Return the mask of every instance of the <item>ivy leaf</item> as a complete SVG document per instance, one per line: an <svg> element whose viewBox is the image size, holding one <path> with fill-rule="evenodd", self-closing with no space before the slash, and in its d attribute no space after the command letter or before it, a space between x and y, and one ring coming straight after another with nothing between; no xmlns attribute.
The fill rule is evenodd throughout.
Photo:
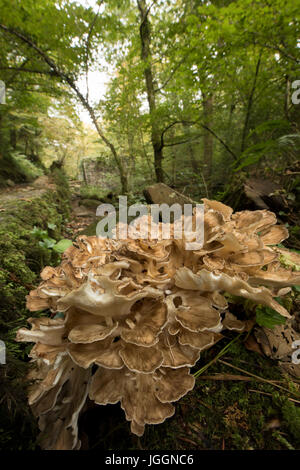
<svg viewBox="0 0 300 470"><path fill-rule="evenodd" d="M68 248L72 245L72 241L68 239L63 239L61 240L53 246L53 250L54 250L59 253L63 253Z"/></svg>

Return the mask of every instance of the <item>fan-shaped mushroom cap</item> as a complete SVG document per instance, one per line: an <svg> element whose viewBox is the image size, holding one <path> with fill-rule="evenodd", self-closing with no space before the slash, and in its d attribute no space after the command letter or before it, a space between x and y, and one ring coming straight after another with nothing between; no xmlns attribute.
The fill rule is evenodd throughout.
<svg viewBox="0 0 300 470"><path fill-rule="evenodd" d="M202 198L202 200L207 207L214 210L215 211L220 212L223 216L225 221L229 221L231 216L233 212L233 209L230 207L218 201L213 200L209 200L205 198Z"/></svg>
<svg viewBox="0 0 300 470"><path fill-rule="evenodd" d="M189 345L196 349L200 351L204 350L213 345L217 341L215 333L209 331L197 332L193 332L186 329L182 329L179 334L179 343L183 345Z"/></svg>
<svg viewBox="0 0 300 470"><path fill-rule="evenodd" d="M63 338L65 331L65 325L63 319L51 319L47 317L42 317L40 318L29 318L28 321L32 325L32 329L28 330L24 328L19 329L17 333L16 340L22 342L22 341L39 342L44 344L55 345L59 345L63 343Z"/></svg>
<svg viewBox="0 0 300 470"><path fill-rule="evenodd" d="M111 335L114 330L118 327L118 323L111 326L96 324L92 324L80 325L72 329L68 335L68 339L73 343L91 343L102 340L106 338Z"/></svg>
<svg viewBox="0 0 300 470"><path fill-rule="evenodd" d="M158 344L159 350L161 351L163 358L162 366L177 369L186 366L192 367L199 359L200 355L199 351L195 349L189 345L184 345L180 343L176 335L171 335L167 332L163 332L160 337L160 341Z"/></svg>
<svg viewBox="0 0 300 470"><path fill-rule="evenodd" d="M129 371L125 368L118 371L111 371L99 368L92 379L89 396L93 400L99 404L115 403L121 400L121 405L126 414L126 418L132 422L131 430L139 435L143 432L145 424L158 424L174 414L174 408L170 403L178 400L194 387L195 378L189 374L189 367L185 367L178 369L162 368L151 374L139 374Z"/></svg>
<svg viewBox="0 0 300 470"><path fill-rule="evenodd" d="M59 300L58 305L63 310L73 306L81 309L93 314L103 317L119 318L128 314L133 304L138 300L145 297L161 297L161 292L149 286L141 288L130 280L121 281L113 280L106 276L98 276L96 279L91 276L88 280L77 289L71 292ZM122 294L122 289L124 289L129 288L129 293Z"/></svg>
<svg viewBox="0 0 300 470"><path fill-rule="evenodd" d="M274 225L264 230L260 233L260 238L262 242L266 245L276 245L287 239L289 235L288 231L286 227L282 225Z"/></svg>
<svg viewBox="0 0 300 470"><path fill-rule="evenodd" d="M178 307L175 318L184 328L198 332L206 330L210 330L218 327L221 321L219 311L212 307L211 300L205 297L196 296L191 293L184 292L181 295L184 301L182 305Z"/></svg>
<svg viewBox="0 0 300 470"><path fill-rule="evenodd" d="M237 278L233 278L223 273L215 274L203 269L196 276L192 271L185 267L178 270L175 276L175 284L179 287L186 289L198 290L201 292L206 291L211 292L215 290L220 291L225 291L231 294L247 298L252 300L258 303L266 305L272 308L285 317L290 318L290 315L284 307L283 307L274 300L270 291L263 287L259 288L251 287L249 284L242 280Z"/></svg>
<svg viewBox="0 0 300 470"><path fill-rule="evenodd" d="M149 298L145 298L140 300L132 306L131 311L128 317L125 321L120 333L121 336L124 341L140 346L148 347L156 344L158 340L158 333L164 326L167 320L167 308L164 303L154 299Z"/></svg>
<svg viewBox="0 0 300 470"><path fill-rule="evenodd" d="M245 322L238 320L234 315L229 312L225 312L225 317L222 323L225 328L231 330L244 331L246 327L246 326Z"/></svg>
<svg viewBox="0 0 300 470"><path fill-rule="evenodd" d="M71 358L75 364L86 369L90 367L93 364L97 364L103 367L106 367L112 369L119 369L123 367L123 362L121 358L119 353L121 348L121 343L119 342L114 343L112 338L106 338L108 339L87 344L76 344L70 343L68 346L68 352Z"/></svg>
<svg viewBox="0 0 300 470"><path fill-rule="evenodd" d="M149 373L153 372L162 365L163 361L163 354L158 348L154 347L146 347L138 346L129 343L125 343L120 351L120 355L128 369L134 372L143 373Z"/></svg>

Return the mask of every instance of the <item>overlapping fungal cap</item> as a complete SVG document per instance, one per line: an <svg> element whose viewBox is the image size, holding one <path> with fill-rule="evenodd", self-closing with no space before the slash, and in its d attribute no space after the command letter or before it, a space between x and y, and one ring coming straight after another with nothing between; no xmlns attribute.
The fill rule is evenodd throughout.
<svg viewBox="0 0 300 470"><path fill-rule="evenodd" d="M299 264L298 255L284 252L276 246L289 236L286 228L276 224L275 214L264 210L233 213L232 209L219 202L204 199L204 245L193 250L186 250L184 233L182 240L174 238L174 226L170 225L170 239L164 240L137 237L115 240L81 236L64 254L62 264L56 268L48 267L41 272L42 283L27 297L27 306L31 311L50 310L51 315L28 319L32 329L23 328L18 331L17 340L35 343L30 355L35 366L31 373L34 381L29 391L29 402L39 419L42 447L48 449L74 449L79 447L77 420L87 396L96 403L101 405L120 402L134 434L143 435L145 424L158 424L174 414L174 403L194 387L194 378L189 371L198 361L201 352L218 342L224 329L242 331L248 326L229 311L225 294L243 297L272 308L287 318L290 314L274 299L288 286L300 283L298 273L293 271L293 263ZM282 263L282 255L292 264Z"/></svg>

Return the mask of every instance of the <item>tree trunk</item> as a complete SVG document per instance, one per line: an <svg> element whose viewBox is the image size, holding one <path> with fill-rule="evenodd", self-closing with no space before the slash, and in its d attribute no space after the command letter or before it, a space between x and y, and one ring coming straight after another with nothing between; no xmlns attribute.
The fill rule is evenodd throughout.
<svg viewBox="0 0 300 470"><path fill-rule="evenodd" d="M250 93L248 100L247 108L244 125L243 128L241 146L241 153L243 153L245 149L246 142L246 138L248 133L249 124L252 108L254 95L255 93L260 66L261 64L262 50L261 48L256 66L255 74L252 87Z"/></svg>
<svg viewBox="0 0 300 470"><path fill-rule="evenodd" d="M191 165L195 176L195 180L198 180L198 178L201 172L200 168L199 163L196 158L194 150L193 144L190 140L187 144L187 145L189 152ZM190 128L188 123L184 122L183 121L183 126L188 137L189 139L190 137Z"/></svg>
<svg viewBox="0 0 300 470"><path fill-rule="evenodd" d="M132 132L128 129L127 128L127 132L128 152L128 162L127 166L129 175L130 175L128 179L128 190L132 190L131 189L133 185L133 178L135 174L135 170L136 164L134 148L134 136Z"/></svg>
<svg viewBox="0 0 300 470"><path fill-rule="evenodd" d="M122 190L123 195L128 193L128 180L126 171L123 165L122 161L117 152L114 146L104 135L99 125L93 109L86 101L82 96L83 100L81 100L88 111L97 131L100 137L107 146L108 146L112 153L116 162L119 171Z"/></svg>
<svg viewBox="0 0 300 470"><path fill-rule="evenodd" d="M209 131L205 130L204 132L203 149L203 173L207 188L208 188L208 192L210 191L211 181L212 166L213 156L213 136ZM210 128L212 127L213 109L213 95L207 95L203 93L203 119L204 125Z"/></svg>
<svg viewBox="0 0 300 470"><path fill-rule="evenodd" d="M150 23L148 18L149 10L146 3L146 0L137 0L138 7L140 12L141 21L140 28L141 50L141 58L144 63L144 74L146 85L147 97L149 106L151 126L151 138L154 154L154 165L157 182L163 182L164 178L162 166L163 156L163 149L161 141L161 135L158 123L156 121L156 101L155 92L151 62L151 53L150 46L151 42Z"/></svg>
<svg viewBox="0 0 300 470"><path fill-rule="evenodd" d="M16 150L17 144L17 132L15 128L12 128L10 131L10 143L13 149Z"/></svg>

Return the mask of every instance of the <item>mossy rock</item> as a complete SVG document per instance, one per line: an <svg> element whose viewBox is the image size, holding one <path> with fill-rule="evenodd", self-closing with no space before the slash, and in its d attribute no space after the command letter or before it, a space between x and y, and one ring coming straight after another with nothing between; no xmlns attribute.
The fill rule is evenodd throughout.
<svg viewBox="0 0 300 470"><path fill-rule="evenodd" d="M102 203L98 200L94 199L82 199L79 202L79 204L80 206L84 206L88 208L95 209L96 211L97 207Z"/></svg>

